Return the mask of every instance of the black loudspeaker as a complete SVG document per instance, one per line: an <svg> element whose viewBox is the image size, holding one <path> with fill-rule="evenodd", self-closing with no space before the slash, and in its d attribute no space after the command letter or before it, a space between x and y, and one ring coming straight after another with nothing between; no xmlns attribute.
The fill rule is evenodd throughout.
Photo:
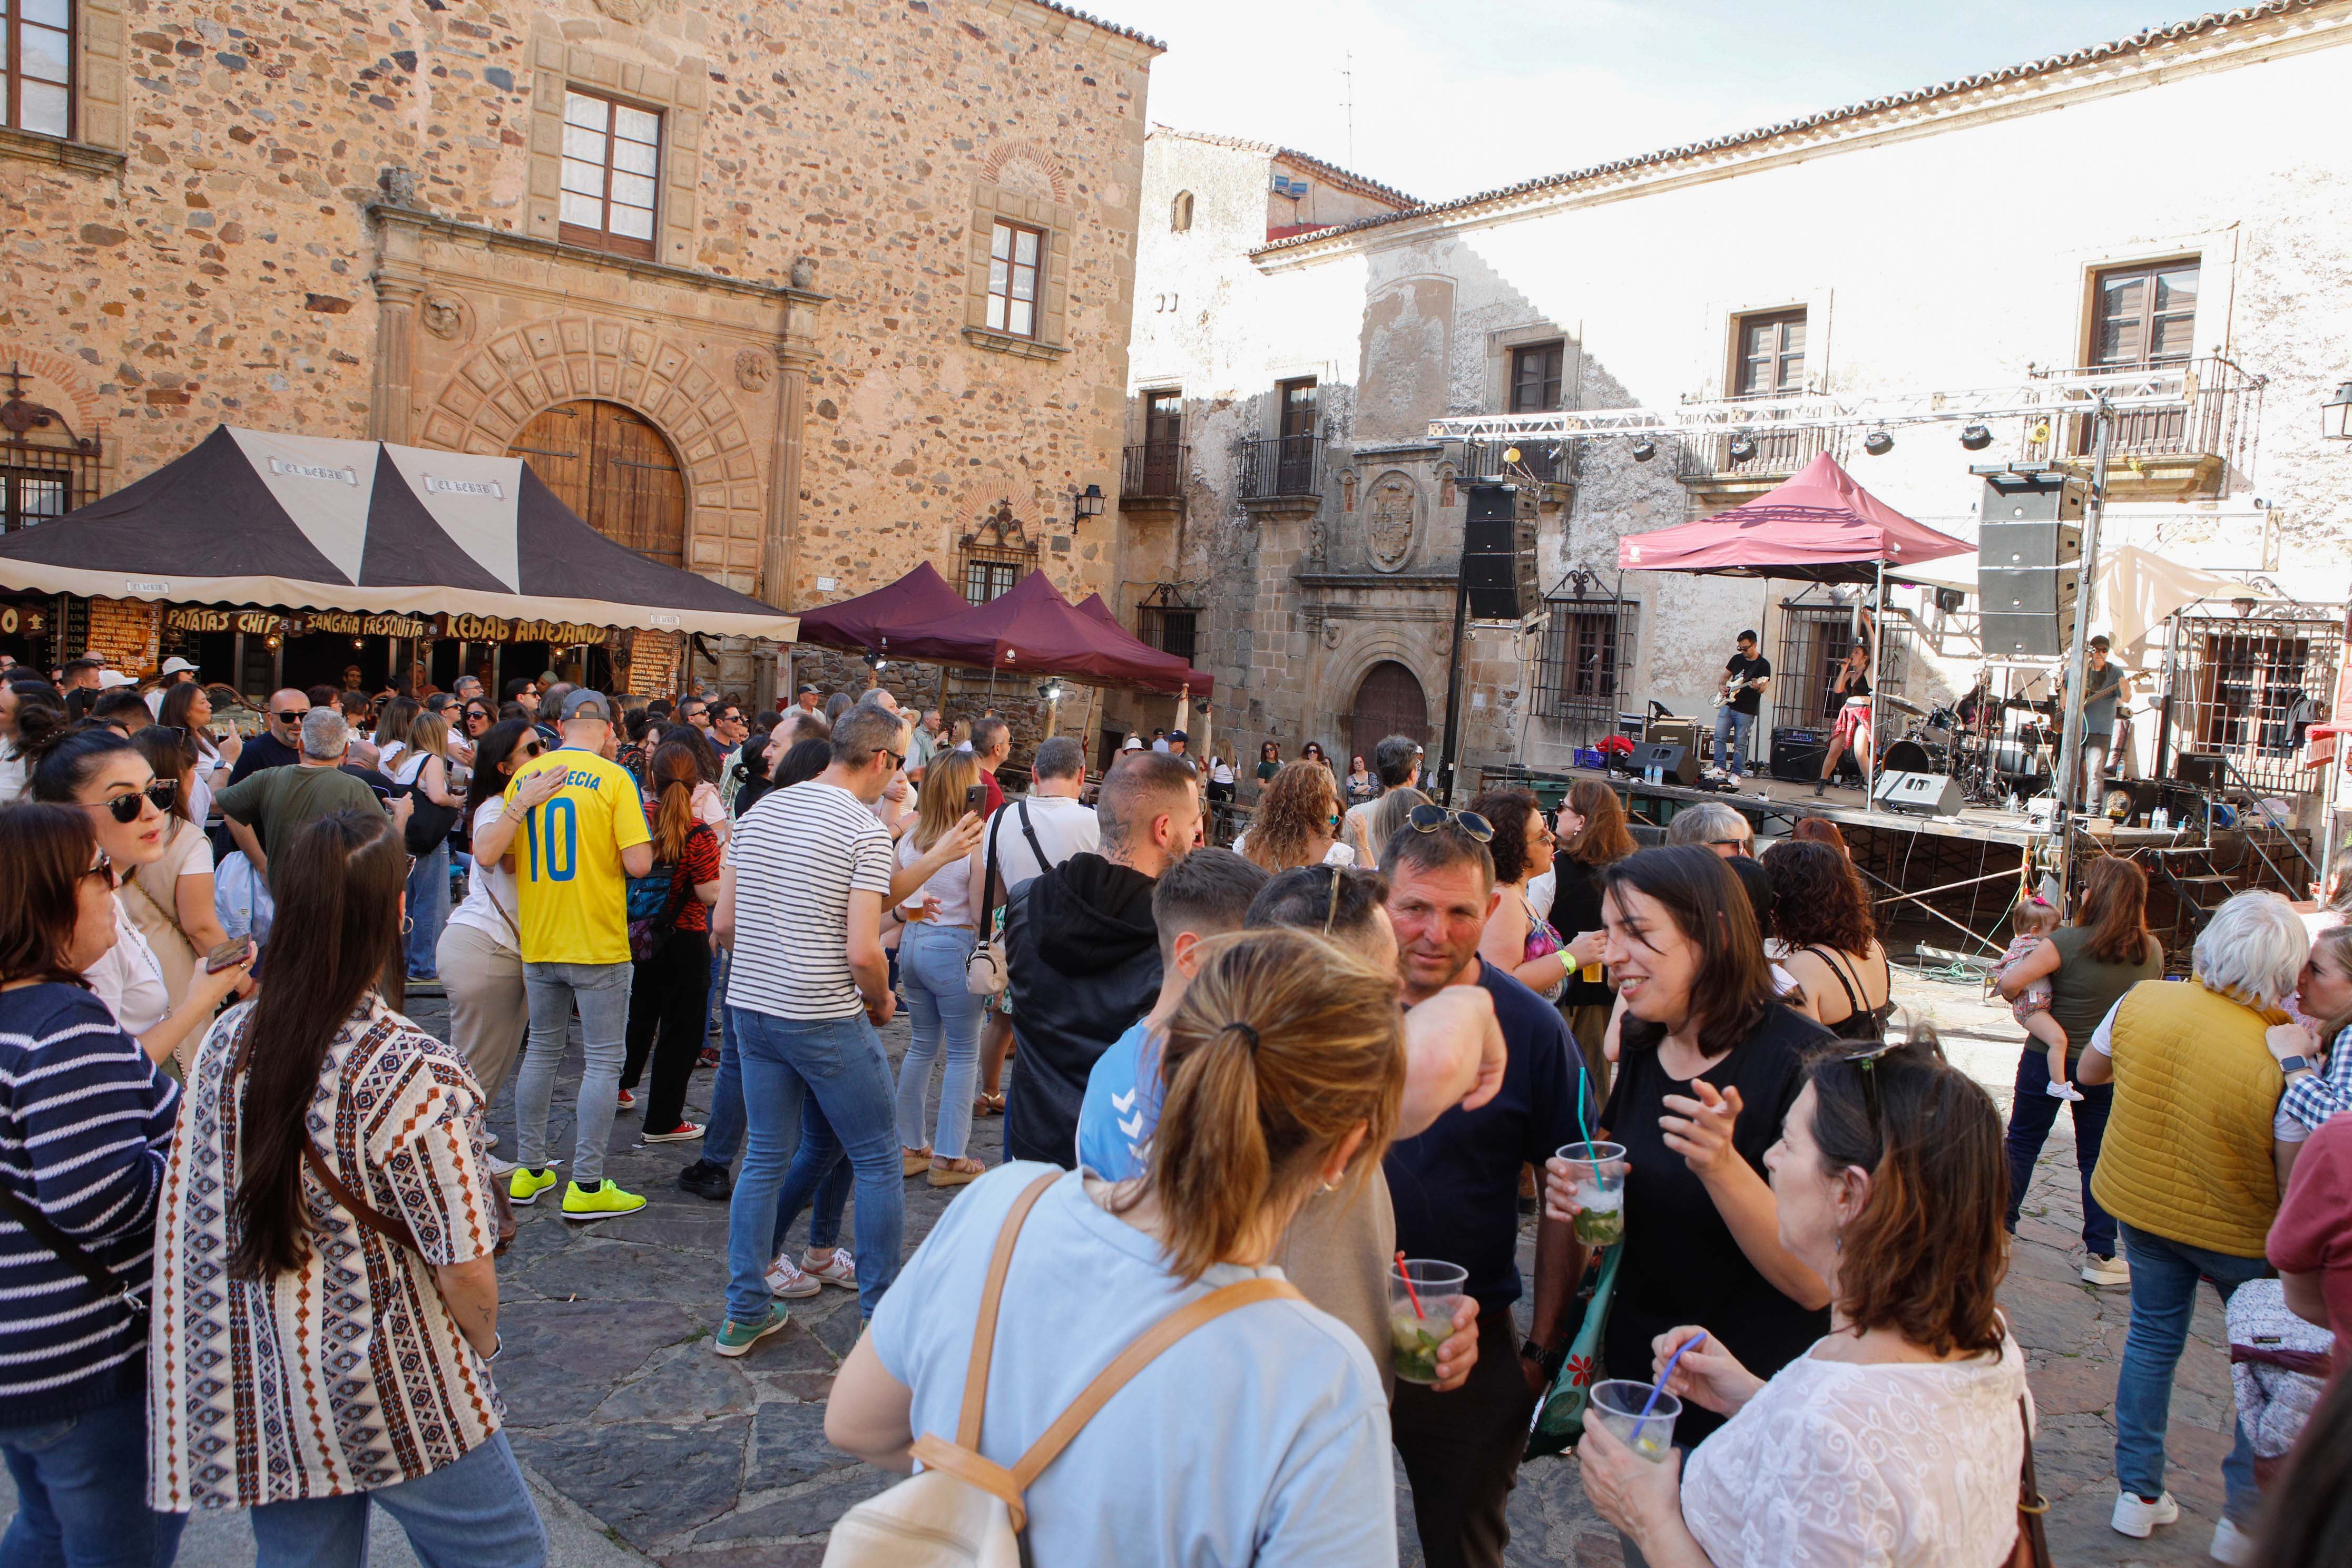
<svg viewBox="0 0 2352 1568"><path fill-rule="evenodd" d="M2173 759L2171 776L2180 784L2200 791L2217 792L2223 788L2222 758L2215 753L2179 752Z"/></svg>
<svg viewBox="0 0 2352 1568"><path fill-rule="evenodd" d="M1899 813L1927 816L1956 816L1963 804L1962 791L1948 774L1882 771L1874 788L1874 804L1880 809Z"/></svg>
<svg viewBox="0 0 2352 1568"><path fill-rule="evenodd" d="M2082 521L2087 502L2087 488L2080 479L2060 474L2004 474L1987 477L1981 510L1979 575L1981 649L1990 658L2053 657L2070 647L2075 619Z"/></svg>
<svg viewBox="0 0 2352 1568"><path fill-rule="evenodd" d="M1683 746L1704 757L1702 738L1696 719L1668 717L1646 720L1641 740L1648 743Z"/></svg>
<svg viewBox="0 0 2352 1568"><path fill-rule="evenodd" d="M1634 775L1644 779L1653 766L1658 767L1662 783L1688 788L1696 785L1699 773L1699 765L1690 747L1663 742L1645 742L1636 746L1632 763Z"/></svg>
<svg viewBox="0 0 2352 1568"><path fill-rule="evenodd" d="M1828 750L1828 736L1817 731L1787 728L1775 730L1771 738L1769 772L1773 778L1785 782L1806 783L1819 778Z"/></svg>
<svg viewBox="0 0 2352 1568"><path fill-rule="evenodd" d="M1541 608L1536 558L1536 521L1531 506L1522 517L1516 488L1499 485L1469 486L1464 549L1464 570L1469 618L1485 621L1517 621Z"/></svg>

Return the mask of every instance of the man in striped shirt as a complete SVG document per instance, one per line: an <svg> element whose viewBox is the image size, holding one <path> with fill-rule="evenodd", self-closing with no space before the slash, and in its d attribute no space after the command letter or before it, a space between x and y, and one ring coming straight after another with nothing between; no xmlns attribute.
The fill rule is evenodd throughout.
<svg viewBox="0 0 2352 1568"><path fill-rule="evenodd" d="M848 709L833 731L831 765L814 780L763 795L739 821L728 846L713 926L733 952L727 992L748 1120L748 1152L731 1199L727 1315L714 1350L736 1357L787 1321L784 1304L772 1300L766 1277L782 1235L836 1159L845 1152L856 1173L856 1251L863 1314L869 1318L898 1269L904 1222L903 1183L890 1069L877 1032L895 1010L881 939L882 917L950 861L970 854L979 840L982 818L971 814L913 865L895 868L892 840L872 810L908 756L908 727L903 716L874 702ZM814 1094L834 1138L800 1139L801 1107L805 1094Z"/></svg>

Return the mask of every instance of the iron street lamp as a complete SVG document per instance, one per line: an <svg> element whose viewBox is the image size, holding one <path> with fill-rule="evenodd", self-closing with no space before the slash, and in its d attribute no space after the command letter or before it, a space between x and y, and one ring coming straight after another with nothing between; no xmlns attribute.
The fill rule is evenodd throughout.
<svg viewBox="0 0 2352 1568"><path fill-rule="evenodd" d="M1103 510L1104 496L1098 484L1089 483L1084 489L1075 495L1075 521L1080 522L1099 516Z"/></svg>
<svg viewBox="0 0 2352 1568"><path fill-rule="evenodd" d="M2333 440L2352 440L2352 381L2346 381L2337 387L2333 394L2321 406L2323 438Z"/></svg>

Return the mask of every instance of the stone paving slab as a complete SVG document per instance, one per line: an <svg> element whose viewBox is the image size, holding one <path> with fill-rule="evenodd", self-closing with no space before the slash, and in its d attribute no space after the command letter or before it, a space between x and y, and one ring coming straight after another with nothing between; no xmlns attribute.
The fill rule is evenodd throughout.
<svg viewBox="0 0 2352 1568"><path fill-rule="evenodd" d="M816 1568L830 1523L891 1479L824 1443L822 1400L860 1327L855 1293L832 1289L792 1306L793 1326L738 1361L720 1360L708 1348L723 1311L727 1205L689 1196L673 1184L698 1145L640 1145L635 1117L615 1121L607 1173L652 1200L642 1214L590 1225L566 1223L548 1203L520 1212L517 1245L500 1268L505 1352L498 1368L513 1446L541 1492L561 1568L658 1563L665 1568ZM2002 1298L2027 1359L2042 1427L2038 1447L2054 1557L2066 1565L2204 1563L2232 1415L2221 1309L2210 1293L2200 1301L2176 1384L2168 1447L2183 1521L2140 1543L2111 1531L2114 1377L2128 1321L2128 1290L2084 1286L2071 1123L2062 1117L2036 1171ZM1616 1535L1585 1503L1572 1460L1544 1459L1527 1466L1510 1502L1511 1564L1622 1568ZM1972 989L1903 977L1897 995L1939 1028L1950 1055L2007 1105L2020 1046L2006 1008L1983 1005ZM250 1534L233 1514L198 1522L182 1560L202 1567L251 1561ZM908 1182L906 1246L912 1250L953 1195ZM568 1153L580 1055L575 1037L559 1090L551 1147ZM411 1561L396 1530L377 1530L370 1563L394 1568ZM976 1121L973 1154L992 1165L1002 1158L1001 1119ZM1402 1470L1397 1475L1402 1560L1421 1563ZM510 1090L490 1116L506 1156L514 1152ZM446 1030L439 999L417 996L411 1012L427 1028ZM700 1118L712 1075L698 1072L689 1101ZM908 1042L903 1020L884 1033L894 1060ZM1532 1265L1532 1229L1522 1237L1522 1267ZM0 1519L13 1512L14 1494L0 1489Z"/></svg>

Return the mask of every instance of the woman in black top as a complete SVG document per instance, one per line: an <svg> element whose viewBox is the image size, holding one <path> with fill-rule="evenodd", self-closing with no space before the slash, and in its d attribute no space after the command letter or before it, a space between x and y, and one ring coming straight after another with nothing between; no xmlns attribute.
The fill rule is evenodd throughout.
<svg viewBox="0 0 2352 1568"><path fill-rule="evenodd" d="M1599 961L1604 945L1601 875L1606 868L1633 853L1636 847L1620 799L1608 783L1588 779L1575 783L1559 806L1556 819L1555 892L1549 910L1549 921L1566 941L1576 965L1559 1005L1584 1057L1591 1083L1606 1088L1611 1068L1601 1047L1616 994L1605 978L1587 980L1583 974Z"/></svg>
<svg viewBox="0 0 2352 1568"><path fill-rule="evenodd" d="M1883 1040L1894 1006L1891 997L1891 963L1876 937L1868 895L1849 858L1827 844L1790 839L1774 845L1761 858L1776 889L1771 925L1788 950L1780 962L1801 988L1795 1005L1842 1039L1873 1042Z"/></svg>
<svg viewBox="0 0 2352 1568"><path fill-rule="evenodd" d="M1702 847L1643 849L1601 872L1608 970L1620 989L1619 1076L1601 1116L1601 1134L1627 1148L1624 1251L1603 1342L1608 1376L1647 1377L1653 1338L1680 1324L1705 1323L1742 1363L1765 1378L1804 1352L1830 1326L1825 1282L1783 1245L1762 1158L1803 1086L1806 1059L1832 1038L1819 1025L1780 1003L1748 900L1726 863ZM1549 1161L1546 1209L1554 1219L1574 1219L1574 1175L1566 1162ZM1685 1408L1675 1436L1694 1444L1722 1423L1706 1410Z"/></svg>
<svg viewBox="0 0 2352 1568"><path fill-rule="evenodd" d="M1813 793L1818 796L1824 792L1849 744L1854 751L1865 790L1869 788L1874 763L1874 739L1869 674L1871 653L1867 640L1858 640L1838 670L1832 694L1842 700L1834 721L1830 747Z"/></svg>

